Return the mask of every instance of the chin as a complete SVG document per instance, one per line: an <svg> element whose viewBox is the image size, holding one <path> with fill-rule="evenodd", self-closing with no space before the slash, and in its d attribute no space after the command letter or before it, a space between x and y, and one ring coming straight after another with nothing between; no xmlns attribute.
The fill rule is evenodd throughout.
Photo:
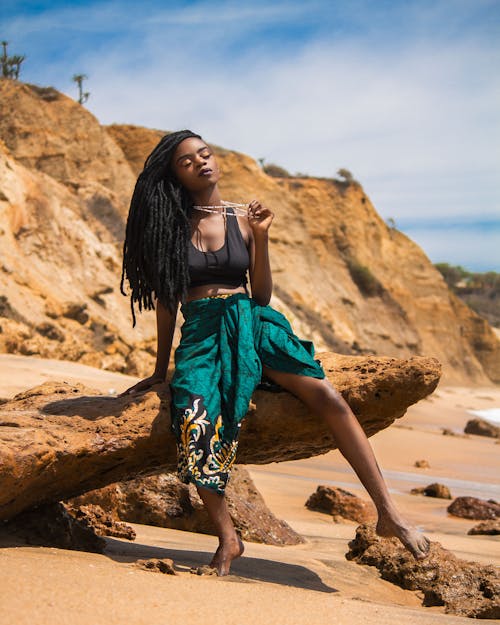
<svg viewBox="0 0 500 625"><path fill-rule="evenodd" d="M202 183L204 184L200 185L200 189L204 189L212 187L218 183L220 176L218 175L214 175L207 178L203 179Z"/></svg>

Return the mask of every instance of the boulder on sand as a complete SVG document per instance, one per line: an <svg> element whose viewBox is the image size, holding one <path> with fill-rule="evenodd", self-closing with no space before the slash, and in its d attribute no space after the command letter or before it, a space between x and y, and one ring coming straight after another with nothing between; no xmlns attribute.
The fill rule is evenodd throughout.
<svg viewBox="0 0 500 625"><path fill-rule="evenodd" d="M496 438L500 438L500 427L494 425L486 420L478 418L476 418L468 421L464 429L464 433Z"/></svg>
<svg viewBox="0 0 500 625"><path fill-rule="evenodd" d="M335 521L339 517L361 523L373 520L376 516L375 508L371 502L366 502L352 493L341 488L324 486L320 485L315 492L311 494L305 504L308 509L327 513L333 515Z"/></svg>
<svg viewBox="0 0 500 625"><path fill-rule="evenodd" d="M113 519L130 522L215 535L216 531L193 484L187 485L180 482L173 473L163 473L113 484L81 495L66 502L74 506L86 507L91 504L96 504L107 511ZM246 541L277 545L293 545L303 543L304 539L285 522L277 519L267 507L262 497L256 488L247 470L241 466L234 466L226 491L226 498L230 514L238 534Z"/></svg>
<svg viewBox="0 0 500 625"><path fill-rule="evenodd" d="M493 500L484 500L473 497L467 497L458 497L448 506L447 511L454 516L468 519L483 520L494 519L500 517L500 504Z"/></svg>
<svg viewBox="0 0 500 625"><path fill-rule="evenodd" d="M22 511L43 503L65 500L105 485L160 471L171 472L176 470L176 443L170 428L170 402L167 385L162 384L140 396L108 397L81 386L50 382L20 394L0 407L0 519L8 519ZM440 365L434 358L416 357L406 359L343 356L324 352L320 357L327 376L350 405L368 436L391 425L395 419L402 417L409 406L433 392L440 378ZM258 390L254 395L241 430L237 462L259 464L311 457L336 448L336 442L323 420L311 413L302 402L287 392L272 393Z"/></svg>
<svg viewBox="0 0 500 625"><path fill-rule="evenodd" d="M105 536L113 536L130 540L134 540L136 536L135 530L131 527L114 519L98 505L73 505L61 502L43 504L35 508L24 511L15 517L1 524L0 535L5 544L10 546L25 543L33 545L40 545L66 549L104 553L106 546Z"/></svg>
<svg viewBox="0 0 500 625"><path fill-rule="evenodd" d="M401 544L397 538L380 538L376 534L373 526L365 524L357 527L356 536L349 544L350 551L346 555L347 560L353 560L359 564L374 566L379 570L382 578L408 590L419 590L423 595L423 606L444 606L447 613L474 618L494 619L500 617L500 573L496 567L460 559L436 542L431 542L429 555L424 560L416 560Z"/></svg>

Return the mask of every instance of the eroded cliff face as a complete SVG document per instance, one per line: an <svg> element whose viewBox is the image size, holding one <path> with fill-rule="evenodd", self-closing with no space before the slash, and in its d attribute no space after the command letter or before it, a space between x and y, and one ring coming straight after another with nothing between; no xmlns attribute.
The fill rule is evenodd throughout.
<svg viewBox="0 0 500 625"><path fill-rule="evenodd" d="M119 292L121 265L121 249L130 193L136 179L121 149L91 114L72 100L53 90L40 90L8 80L0 80L0 351L72 360L107 369L141 374L154 366L154 320L152 316L132 332L128 301Z"/></svg>
<svg viewBox="0 0 500 625"><path fill-rule="evenodd" d="M154 363L155 331L154 312L141 315L136 329L132 329L128 301L119 292L122 242L129 200L136 177L146 157L162 135L161 131L123 125L103 126L79 104L51 89L41 89L7 80L0 81L0 215L0 350L74 360L105 368L142 375L150 372ZM367 353L403 357L420 354L437 357L444 365L444 381L460 383L500 382L500 342L486 322L455 300L442 278L419 247L400 232L385 225L360 185L345 186L330 180L307 178L273 178L265 174L256 162L243 154L216 148L223 173L221 185L225 198L236 202L260 198L276 215L271 231L271 255L275 286L272 304L287 315L298 334L314 339L317 350L333 350L345 353Z"/></svg>

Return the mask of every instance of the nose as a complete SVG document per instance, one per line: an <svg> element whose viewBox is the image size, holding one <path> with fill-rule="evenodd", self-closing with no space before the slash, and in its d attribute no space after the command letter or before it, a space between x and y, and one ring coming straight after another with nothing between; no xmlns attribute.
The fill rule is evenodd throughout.
<svg viewBox="0 0 500 625"><path fill-rule="evenodd" d="M206 162L208 157L201 154L197 154L196 157L197 163L201 164L202 166Z"/></svg>

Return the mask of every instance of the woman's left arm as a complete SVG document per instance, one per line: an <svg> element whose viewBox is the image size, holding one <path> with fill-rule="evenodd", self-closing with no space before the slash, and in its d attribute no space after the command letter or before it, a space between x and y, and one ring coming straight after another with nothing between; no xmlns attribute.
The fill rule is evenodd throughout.
<svg viewBox="0 0 500 625"><path fill-rule="evenodd" d="M259 305L266 306L270 301L273 287L268 248L268 232L274 217L274 214L257 200L253 200L249 205L249 210L248 221L251 229L250 254L251 258L250 269L250 278L252 297Z"/></svg>

